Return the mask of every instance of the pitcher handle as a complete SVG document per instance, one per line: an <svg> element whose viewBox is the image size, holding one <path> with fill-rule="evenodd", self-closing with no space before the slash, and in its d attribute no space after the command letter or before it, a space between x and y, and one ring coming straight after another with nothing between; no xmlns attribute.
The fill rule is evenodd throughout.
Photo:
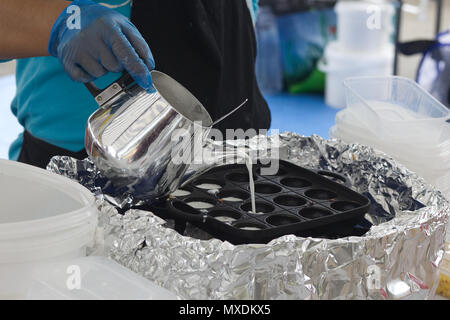
<svg viewBox="0 0 450 320"><path fill-rule="evenodd" d="M129 73L123 70L122 76L110 85L103 89L99 89L93 82L84 83L84 85L95 99L100 106L104 104L107 101L113 96L127 87L134 82L133 78L129 74Z"/></svg>

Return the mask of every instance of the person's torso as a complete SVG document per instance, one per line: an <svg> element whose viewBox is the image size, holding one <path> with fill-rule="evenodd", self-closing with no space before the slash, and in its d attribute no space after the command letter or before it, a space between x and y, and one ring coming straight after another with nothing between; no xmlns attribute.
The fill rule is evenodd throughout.
<svg viewBox="0 0 450 320"><path fill-rule="evenodd" d="M82 83L72 81L66 73L57 58L51 57L35 57L23 59L17 59L16 68L16 95L11 105L11 109L21 125L34 136L59 147L73 151L81 151L84 147L84 131L87 120L91 113L97 108L97 104ZM131 2L124 0L103 0L98 2L102 2L112 5L120 5L114 9L128 17L131 13ZM9 159L17 159L20 151L22 136L21 134L10 147ZM118 74L110 73L94 82L101 87L103 87L118 78Z"/></svg>
<svg viewBox="0 0 450 320"><path fill-rule="evenodd" d="M132 10L130 1L122 0L98 1L106 3L129 18L133 9L132 21L145 36L151 33L152 37L147 40L154 55L157 69L167 73L188 87L205 105L211 113L213 119L246 98L256 100L245 93L250 91L254 95L256 83L253 72L254 42L251 18L248 10L242 10L242 5L246 6L246 0L215 0L205 7L198 7L199 1L183 1L155 0L134 1ZM16 73L17 93L11 105L12 112L16 115L19 121L32 135L58 147L74 151L82 150L84 146L84 131L87 119L98 106L83 84L73 81L66 75L60 62L55 57L37 57L18 60ZM242 82L239 76L236 81L227 81L234 75L226 70L230 68L244 72L250 72L249 81ZM244 128L251 125L255 110L253 106L246 112L245 121L231 122ZM100 87L104 87L115 80L120 75L111 73L94 82ZM16 158L20 149L20 136L10 149L10 159ZM241 59L248 53L240 46L250 43L250 66L247 59ZM143 2L151 5L144 10L149 10L153 7L160 8L159 12L152 11L140 12ZM198 24L194 32L185 22L195 18ZM160 24L165 18L173 22L170 35L166 25ZM257 102L267 108L257 89ZM230 98L218 99L216 97L224 96L223 92L230 92ZM145 20L135 18L138 12L146 15ZM187 43L184 38L190 34L194 42ZM210 80L190 82L199 76ZM238 23L235 27L225 32L224 28L231 28L230 23ZM227 50L228 45L232 46L234 50ZM229 37L239 37L238 41ZM173 69L181 71L173 73ZM241 113L239 120L244 118ZM238 14L238 19L232 16ZM176 30L182 32L177 35ZM208 24L202 25L203 21ZM200 70L200 74L195 73Z"/></svg>
<svg viewBox="0 0 450 320"><path fill-rule="evenodd" d="M131 19L151 46L157 69L176 79L196 96L209 112L213 120L216 120L240 104L245 98L249 100L245 106L217 126L224 134L226 129L267 129L270 124L270 115L267 105L260 92L255 78L256 41L252 19L247 0L197 0L183 1L171 0L157 1L135 0Z"/></svg>

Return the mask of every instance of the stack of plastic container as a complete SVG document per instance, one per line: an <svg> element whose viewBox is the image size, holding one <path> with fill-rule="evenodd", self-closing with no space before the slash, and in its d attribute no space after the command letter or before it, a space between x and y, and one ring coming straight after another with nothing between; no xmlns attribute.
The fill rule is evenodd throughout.
<svg viewBox="0 0 450 320"><path fill-rule="evenodd" d="M393 31L393 16L394 12L392 3L382 0L366 0L350 1L340 0L335 7L337 18L337 40L329 43L325 49L323 59L319 64L319 68L326 73L326 79L325 100L328 105L338 108L345 107L345 99L343 81L348 77L371 76L388 76L393 74L394 47L390 38Z"/></svg>
<svg viewBox="0 0 450 320"><path fill-rule="evenodd" d="M388 154L435 186L450 200L450 113L448 109L412 80L400 77L365 77L348 79L344 82L347 100L347 108L339 112L336 117L336 125L330 129L330 136L340 139L349 143L359 143L373 147Z"/></svg>

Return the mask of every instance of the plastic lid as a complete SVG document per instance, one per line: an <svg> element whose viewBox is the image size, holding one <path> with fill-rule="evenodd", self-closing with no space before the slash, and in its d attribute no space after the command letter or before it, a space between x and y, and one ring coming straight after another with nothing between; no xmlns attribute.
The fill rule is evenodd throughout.
<svg viewBox="0 0 450 320"><path fill-rule="evenodd" d="M364 13L367 13L368 8L372 7L373 6L377 6L384 10L388 10L393 6L391 6L384 0L370 0L346 1L342 1L342 0L337 2L335 6L335 12L339 14L340 13L350 12L355 11L364 11Z"/></svg>
<svg viewBox="0 0 450 320"><path fill-rule="evenodd" d="M50 253L52 247L57 246L61 252L80 248L93 239L95 228L97 224L97 210L93 194L83 186L69 179L39 168L7 160L0 160L0 198L4 209L0 218L0 262L5 262L6 254L16 252L22 259L27 260L29 254L34 255L32 251L38 251L47 255L58 255L57 249ZM66 248L61 247L60 244L67 244Z"/></svg>
<svg viewBox="0 0 450 320"><path fill-rule="evenodd" d="M366 68L372 65L382 65L394 58L395 49L393 45L389 44L377 51L367 53L343 48L341 44L337 41L331 41L326 47L324 53L324 57L329 67L334 68L342 67L349 68Z"/></svg>

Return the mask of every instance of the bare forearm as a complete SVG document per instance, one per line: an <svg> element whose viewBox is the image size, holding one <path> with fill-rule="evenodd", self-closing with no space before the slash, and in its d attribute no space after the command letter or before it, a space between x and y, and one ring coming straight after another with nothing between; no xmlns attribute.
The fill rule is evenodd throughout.
<svg viewBox="0 0 450 320"><path fill-rule="evenodd" d="M50 32L53 25L59 15L71 2L63 0L0 0L0 59L8 59L38 56L48 56L48 44Z"/></svg>

